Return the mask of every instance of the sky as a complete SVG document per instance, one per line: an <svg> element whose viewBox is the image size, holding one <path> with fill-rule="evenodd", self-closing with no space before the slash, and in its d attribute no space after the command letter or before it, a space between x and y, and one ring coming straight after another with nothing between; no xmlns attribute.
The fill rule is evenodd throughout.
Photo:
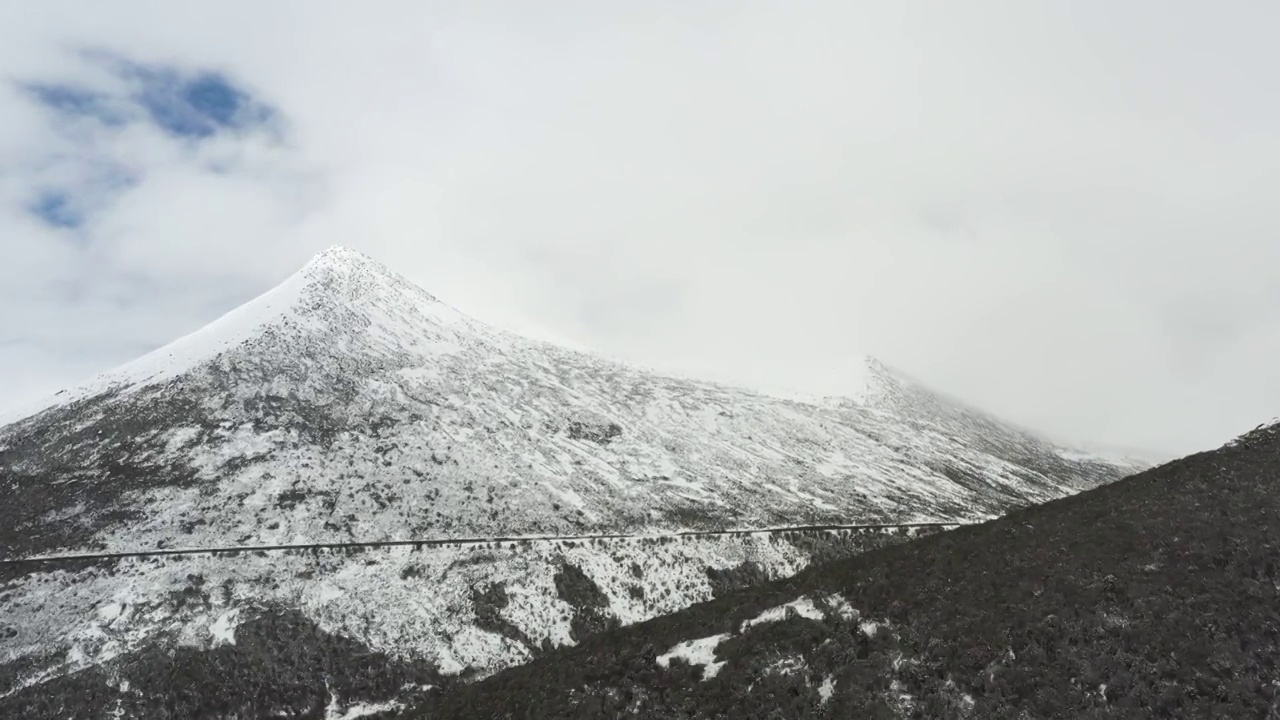
<svg viewBox="0 0 1280 720"><path fill-rule="evenodd" d="M1231 1L804 1L509 2L420 0L400 2L44 2L0 5L0 408L66 388L192 331L283 280L317 252L338 243L371 255L466 313L509 329L585 347L661 370L746 385L834 395L849 390L867 353L937 389L1056 438L1179 454L1213 447L1280 413L1280 101L1275 92L1280 4Z"/></svg>

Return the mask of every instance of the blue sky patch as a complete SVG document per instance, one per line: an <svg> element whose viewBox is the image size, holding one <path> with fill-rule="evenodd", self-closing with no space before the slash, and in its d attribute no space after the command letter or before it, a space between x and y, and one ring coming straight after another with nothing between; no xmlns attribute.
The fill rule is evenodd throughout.
<svg viewBox="0 0 1280 720"><path fill-rule="evenodd" d="M61 190L46 190L39 193L28 207L30 213L48 225L59 228L73 229L82 225L84 221L83 214L75 207L71 196L68 192Z"/></svg>
<svg viewBox="0 0 1280 720"><path fill-rule="evenodd" d="M144 69L135 76L140 80L140 89L136 97L137 103L144 108L153 123L170 134L178 137L203 138L211 136L220 131L239 129L263 123L270 117L270 112L222 75L215 73L203 73L185 77L174 72Z"/></svg>
<svg viewBox="0 0 1280 720"><path fill-rule="evenodd" d="M51 127L74 140L75 156L49 157L50 163L75 163L59 176L77 178L69 184L34 185L24 210L48 226L61 229L79 229L93 212L109 204L142 178L134 177L137 170L108 152L98 153L96 143L110 143L108 134L124 127L150 127L189 146L223 133L265 131L278 134L277 111L226 75L213 70L137 62L110 52L84 51L77 54L86 63L106 72L107 83L58 82L57 78L16 84L23 97L45 109L51 115Z"/></svg>
<svg viewBox="0 0 1280 720"><path fill-rule="evenodd" d="M126 90L114 94L76 85L52 83L30 83L22 86L34 100L57 115L68 118L92 118L108 126L147 121L171 136L187 139L207 138L223 131L268 126L276 114L272 108L258 100L224 74L209 70L187 70L169 66L139 63L109 53L87 52L81 55L87 61L100 66L125 82Z"/></svg>
<svg viewBox="0 0 1280 720"><path fill-rule="evenodd" d="M72 85L35 83L22 86L38 103L63 116L77 118L93 118L107 125L119 125L125 122L124 116L105 94Z"/></svg>
<svg viewBox="0 0 1280 720"><path fill-rule="evenodd" d="M225 78L216 74L207 74L189 82L184 86L183 96L188 105L196 112L223 126L232 126L235 122L238 114L248 103L248 97L229 83Z"/></svg>
<svg viewBox="0 0 1280 720"><path fill-rule="evenodd" d="M95 210L104 206L140 181L137 175L117 165L86 159L79 164L76 180L69 184L38 184L24 207L26 212L48 226L61 229L80 229Z"/></svg>

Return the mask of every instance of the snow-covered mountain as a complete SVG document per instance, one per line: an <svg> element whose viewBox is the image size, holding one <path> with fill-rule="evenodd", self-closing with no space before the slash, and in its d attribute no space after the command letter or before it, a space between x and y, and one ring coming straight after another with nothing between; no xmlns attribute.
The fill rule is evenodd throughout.
<svg viewBox="0 0 1280 720"><path fill-rule="evenodd" d="M1057 445L934 393L871 359L849 370L864 386L858 397L808 398L758 392L664 375L500 331L459 313L362 255L338 247L321 254L285 283L190 336L0 422L0 559L85 552L442 538L484 538L609 533L642 535L587 542L553 539L440 547L273 551L0 565L0 706L30 717L63 717L87 696L114 717L186 716L175 704L249 692L248 706L286 714L377 707L523 663L612 627L649 620L753 583L784 578L817 563L912 539L917 530L811 531L674 538L669 530L928 521L966 523L1095 486L1138 469L1138 464ZM180 678L179 665L203 678L198 691ZM275 686L246 680L270 675Z"/></svg>
<svg viewBox="0 0 1280 720"><path fill-rule="evenodd" d="M122 551L160 547L656 530L869 522L971 521L1094 486L1138 469L1132 464L1068 450L932 393L871 359L849 370L866 384L860 397L796 399L659 374L504 332L465 316L360 253L337 247L320 254L281 285L191 335L7 419L0 431L0 484L10 499L0 510L0 550L9 557L100 548Z"/></svg>

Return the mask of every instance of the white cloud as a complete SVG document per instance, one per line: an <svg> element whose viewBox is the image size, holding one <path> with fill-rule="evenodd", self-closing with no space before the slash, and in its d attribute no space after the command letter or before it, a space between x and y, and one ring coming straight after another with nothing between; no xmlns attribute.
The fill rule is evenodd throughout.
<svg viewBox="0 0 1280 720"><path fill-rule="evenodd" d="M844 368L866 351L982 406L1059 435L1188 451L1216 443L1280 411L1280 379L1274 379L1280 221L1272 210L1280 161L1280 108L1269 89L1279 53L1268 35L1278 11L1261 5L1127 4L1064 1L1048 3L503 3L48 3L0 8L0 63L15 81L78 83L111 91L120 82L76 56L77 47L104 50L141 62L221 72L280 113L283 142L263 131L233 134L191 147L151 127L106 131L54 126L11 86L1 90L0 139L0 341L22 349L0 355L0 405L68 383L199 325L284 276L317 250L337 242L365 250L477 316L660 366L809 391L841 391ZM79 234L39 225L22 209L35 184L81 179L92 164L115 163L137 174L137 184L102 199Z"/></svg>

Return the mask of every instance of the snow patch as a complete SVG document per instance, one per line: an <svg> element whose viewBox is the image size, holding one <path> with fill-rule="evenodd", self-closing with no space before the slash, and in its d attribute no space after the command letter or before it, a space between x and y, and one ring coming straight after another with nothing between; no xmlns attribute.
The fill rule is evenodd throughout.
<svg viewBox="0 0 1280 720"><path fill-rule="evenodd" d="M550 482L545 480L540 483L557 496L565 503L577 510L582 510L584 516L590 521L596 521L598 518L595 514L586 509L586 503L581 496L575 491L569 488L558 487Z"/></svg>
<svg viewBox="0 0 1280 720"><path fill-rule="evenodd" d="M658 665L664 668L668 668L672 659L679 658L691 665L699 665L703 667L703 680L708 679L716 676L725 663L716 660L716 650L719 644L728 638L729 634L718 634L713 636L682 642L673 647L666 653L657 657L656 661Z"/></svg>
<svg viewBox="0 0 1280 720"><path fill-rule="evenodd" d="M778 675L790 675L800 673L808 668L808 664L803 656L795 655L789 655L781 658L767 668L767 672Z"/></svg>
<svg viewBox="0 0 1280 720"><path fill-rule="evenodd" d="M788 603L768 609L753 618L746 620L741 624L739 632L744 632L757 624L782 621L786 618L790 611L802 617L812 620L820 621L825 618L825 614L815 606L812 600L806 597L802 597Z"/></svg>
<svg viewBox="0 0 1280 720"><path fill-rule="evenodd" d="M861 617L860 611L855 608L842 596L835 594L827 595L826 602L843 620L855 620Z"/></svg>
<svg viewBox="0 0 1280 720"><path fill-rule="evenodd" d="M899 715L904 716L909 716L914 708L914 698L910 693L906 692L905 685L897 679L892 681L888 690L890 704Z"/></svg>
<svg viewBox="0 0 1280 720"><path fill-rule="evenodd" d="M217 647L223 644L235 644L235 630L238 626L239 608L222 613L218 618L209 628L209 633L213 639L213 647Z"/></svg>
<svg viewBox="0 0 1280 720"><path fill-rule="evenodd" d="M122 604L118 603L110 603L102 606L98 610L98 617L101 622L109 624L119 618L123 612L124 608Z"/></svg>
<svg viewBox="0 0 1280 720"><path fill-rule="evenodd" d="M198 437L200 433L200 428L192 426L183 426L176 429L170 433L166 441L166 452L172 453L182 448L190 443Z"/></svg>
<svg viewBox="0 0 1280 720"><path fill-rule="evenodd" d="M336 697L331 695L331 703L326 709L325 720L355 720L359 718L386 712L399 710L404 707L402 703L395 701L388 701L381 703L357 703L348 707L344 710L339 710Z"/></svg>
<svg viewBox="0 0 1280 720"><path fill-rule="evenodd" d="M820 700L820 705L826 705L834 694L835 686L835 681L833 676L827 675L818 689Z"/></svg>
<svg viewBox="0 0 1280 720"><path fill-rule="evenodd" d="M69 650L66 657L66 662L74 666L78 666L86 661L86 655L82 649L78 646L72 646Z"/></svg>

